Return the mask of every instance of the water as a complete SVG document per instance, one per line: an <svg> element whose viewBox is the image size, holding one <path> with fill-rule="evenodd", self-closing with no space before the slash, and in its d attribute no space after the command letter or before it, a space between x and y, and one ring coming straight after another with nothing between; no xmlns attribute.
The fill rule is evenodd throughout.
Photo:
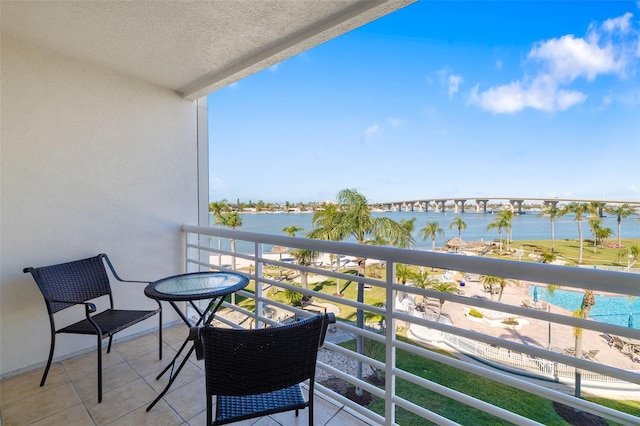
<svg viewBox="0 0 640 426"><path fill-rule="evenodd" d="M591 309L589 318L597 321L620 326L628 326L629 319L629 315L633 314L633 328L640 329L640 298L635 297L617 296L607 296L595 294L596 303ZM543 300L566 309L574 313L581 305L584 293L575 291L563 290L555 290L552 297L549 295L546 287L538 287L538 294L539 302ZM529 287L529 293L533 298L533 292L534 286Z"/></svg>
<svg viewBox="0 0 640 426"><path fill-rule="evenodd" d="M416 249L431 249L431 237L424 242L418 231L425 226L427 222L437 221L444 232L444 236L436 236L436 247L441 247L450 239L458 236L458 228L448 229L455 216L460 216L467 225L466 229L462 230L462 238L466 241L489 241L499 238L497 230L487 231L485 227L495 219L495 215L489 214L466 213L456 214L452 212L400 212L373 213L373 217L388 217L398 222L403 219L408 220L415 217L415 230L413 234ZM302 238L313 229L311 223L313 214L307 213L283 213L281 214L241 214L243 225L237 230L280 235L286 235L282 229L293 225L305 229L295 235ZM512 238L517 246L517 240L551 240L551 227L549 217L542 217L535 213L514 216L512 223ZM567 215L555 220L555 240L578 239L578 227L572 215ZM627 238L640 238L640 223L634 215L622 220L622 237ZM603 217L602 227L613 229L614 235L608 241L617 243L617 218L613 216ZM587 239L593 237L587 221L582 222L583 238ZM237 250L241 252L251 252L253 245L238 241ZM505 238L506 234L504 230L501 237Z"/></svg>

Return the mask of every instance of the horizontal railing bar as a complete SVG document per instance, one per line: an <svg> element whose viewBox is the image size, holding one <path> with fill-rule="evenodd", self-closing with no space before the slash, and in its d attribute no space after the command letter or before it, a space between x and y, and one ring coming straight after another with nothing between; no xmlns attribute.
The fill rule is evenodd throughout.
<svg viewBox="0 0 640 426"><path fill-rule="evenodd" d="M498 269L503 277L521 279L542 282L555 283L559 275L563 276L562 285L586 289L601 290L610 292L640 296L640 289L637 285L637 274L545 264L457 255L416 250L394 248L342 242L338 242L228 230L220 228L209 228L187 225L183 225L182 231L241 240L247 240L266 244L290 246L323 252L338 252L353 256L375 259L383 259L397 263L410 264L429 267L433 266L446 269L490 275L494 275ZM569 269L572 274L564 274Z"/></svg>

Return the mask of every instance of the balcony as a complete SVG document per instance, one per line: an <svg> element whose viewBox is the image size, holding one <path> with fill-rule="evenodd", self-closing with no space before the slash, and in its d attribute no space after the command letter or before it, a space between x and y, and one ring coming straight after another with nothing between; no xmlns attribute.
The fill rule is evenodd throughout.
<svg viewBox="0 0 640 426"><path fill-rule="evenodd" d="M600 398L637 401L640 396L640 347L618 345L610 336L625 342L640 340L640 330L573 317L570 312L555 306L544 311L542 301L529 305L527 286L553 284L583 292L586 288L601 293L640 297L637 274L408 250L285 237L191 226L183 227L186 271L235 268L248 272L254 282L233 300L228 300L217 319L219 327L262 327L325 311L334 311L340 320L330 331L319 357L317 397L317 421L323 425L352 424L467 424L458 414L424 402L420 394L455 403L458 411L474 417L475 424L536 424L561 421L552 408L553 401L622 424L638 424L638 409L631 405L621 411L605 406ZM61 361L43 389L38 387L40 369L2 382L1 404L4 424L28 424L41 420L55 423L77 417L79 423L94 424L200 424L204 423L203 365L193 359L161 403L148 414L143 410L161 388L163 381L155 381L154 373L164 364L156 359L154 334L119 341L105 363L105 396L102 404L96 404L93 353ZM440 271L458 271L467 282L453 294L399 283L395 273L397 264L414 265L437 277ZM333 254L325 260L367 258L368 276L358 278L353 262L337 268L337 261L303 266L270 251L276 245ZM479 275L499 276L519 281L520 286L505 286L502 297L485 292L478 280ZM486 386L498 383L513 394L509 399L491 400L478 393L478 379ZM167 355L174 351L186 332L186 327L175 325L164 334ZM310 297L312 302L296 307L272 295L292 290ZM227 246L230 240L250 242L255 249L250 253L233 253L227 249L218 249L218 238ZM518 401L523 395L539 398L541 415L529 415ZM336 392L338 383L344 389L361 389L375 402L367 407L345 392ZM582 357L575 357L575 328L582 329ZM430 374L443 368L461 379L441 380ZM296 424L292 413L272 417L278 424ZM424 363L425 369L407 365L407 355ZM310 284L308 289L295 285L306 272ZM376 384L369 379L374 370L386 380ZM334 284L340 281L340 293L321 288ZM484 314L482 319L468 315L472 309ZM518 324L504 324L504 318L515 319ZM578 385L583 398L574 397ZM465 380L475 383L462 388Z"/></svg>

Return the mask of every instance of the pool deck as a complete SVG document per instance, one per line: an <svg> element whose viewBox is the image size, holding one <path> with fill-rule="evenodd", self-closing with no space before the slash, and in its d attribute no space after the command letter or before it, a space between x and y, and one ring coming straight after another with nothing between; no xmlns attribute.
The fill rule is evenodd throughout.
<svg viewBox="0 0 640 426"><path fill-rule="evenodd" d="M447 314L454 326L466 328L473 331L518 342L523 344L532 345L546 349L549 344L549 322L527 317L524 325L518 330L492 326L484 322L473 321L464 314L469 309L450 302L445 302L442 312ZM588 330L584 330L582 347L583 351L597 350L595 361L604 364L640 373L640 355L633 355L625 354L616 348L610 347L606 336L600 332ZM551 347L559 351L575 347L575 339L573 333L573 327L551 323ZM522 306L522 300L531 299L529 293L529 286L535 285L544 286L544 284L525 282L521 282L520 286L510 285L505 288L501 302L518 306ZM490 299L490 295L484 291L482 284L478 282L478 277L472 274L463 289L465 296ZM572 315L569 310L551 304L551 312ZM498 300L499 295L494 295L494 301ZM639 397L636 392L635 397Z"/></svg>

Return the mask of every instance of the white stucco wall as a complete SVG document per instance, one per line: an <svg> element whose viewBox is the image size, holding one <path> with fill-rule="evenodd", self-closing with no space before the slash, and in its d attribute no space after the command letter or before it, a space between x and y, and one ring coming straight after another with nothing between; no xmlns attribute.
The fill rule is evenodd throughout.
<svg viewBox="0 0 640 426"><path fill-rule="evenodd" d="M128 279L152 280L183 271L180 225L198 223L197 131L197 108L195 102L184 100L172 91L30 45L3 37L1 46L0 245L0 377L41 365L48 355L49 325L42 297L30 275L21 273L25 266L42 266L107 253L122 277ZM154 306L142 293L143 285L115 284L116 302L125 307ZM62 335L57 340L56 359L95 346L95 339L91 337ZM157 326L156 320L149 320L130 331L134 333ZM176 318L168 304L165 308L168 322Z"/></svg>

